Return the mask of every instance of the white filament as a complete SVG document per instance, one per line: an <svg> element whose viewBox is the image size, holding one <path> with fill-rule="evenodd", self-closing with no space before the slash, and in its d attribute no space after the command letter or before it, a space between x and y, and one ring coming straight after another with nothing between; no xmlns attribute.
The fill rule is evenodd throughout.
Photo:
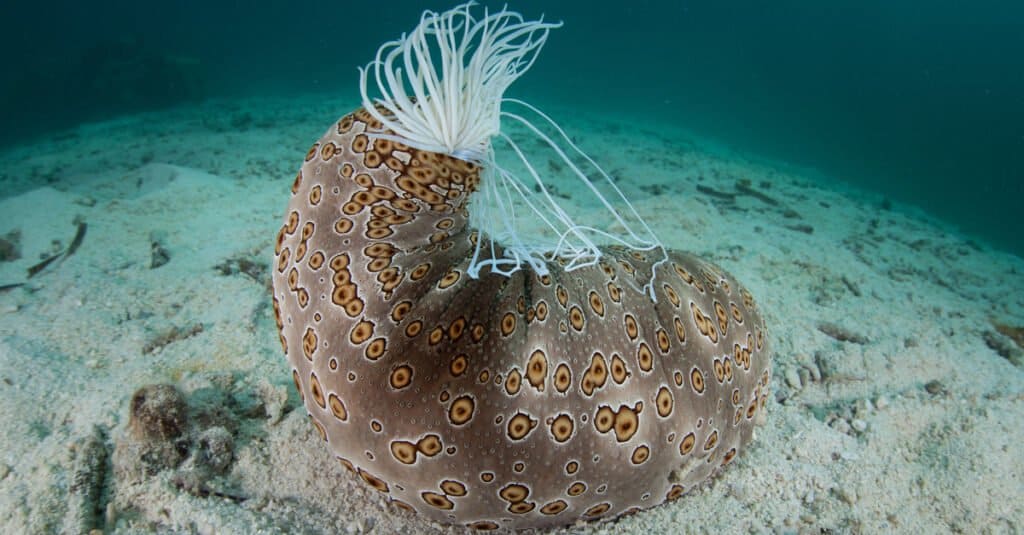
<svg viewBox="0 0 1024 535"><path fill-rule="evenodd" d="M466 160L482 161L491 138L500 132L500 100L508 86L532 65L551 28L561 27L561 23L547 23L542 20L525 22L520 14L504 10L476 19L469 9L476 3L470 2L440 14L425 10L418 26L409 34L380 46L374 61L359 71L363 106L404 142L419 149L461 156ZM370 100L367 88L371 73L381 96ZM381 113L373 104L380 105L394 116Z"/></svg>
<svg viewBox="0 0 1024 535"><path fill-rule="evenodd" d="M600 244L615 243L643 252L657 250L662 254L654 269L667 260L665 249L610 177L597 163L579 149L553 120L533 106L517 99L502 99L506 88L532 66L550 31L562 24L524 20L520 14L503 9L491 15L485 8L482 18L475 18L469 9L476 3L469 2L442 13L424 11L418 26L409 34L381 46L374 60L359 72L363 107L395 135L378 134L374 137L392 139L422 150L441 153L482 164L481 190L470 204L471 225L480 232L467 274L477 278L482 268L508 276L527 265L540 275L547 274L549 261L562 260L567 271L595 264L602 256ZM623 231L621 236L591 226L578 224L553 198L543 179L516 142L500 130L503 117L520 124L557 154ZM559 145L560 140L602 177L641 228L637 232L599 191L585 173ZM495 138L510 148L532 179L528 183L498 164L492 142ZM554 140L521 115L502 111L502 104L518 105L541 119L542 123L558 133ZM524 217L529 217L545 230L524 236L520 227ZM654 299L653 272L644 290ZM371 76L379 96L371 98L369 88ZM495 244L501 244L504 254L500 257Z"/></svg>

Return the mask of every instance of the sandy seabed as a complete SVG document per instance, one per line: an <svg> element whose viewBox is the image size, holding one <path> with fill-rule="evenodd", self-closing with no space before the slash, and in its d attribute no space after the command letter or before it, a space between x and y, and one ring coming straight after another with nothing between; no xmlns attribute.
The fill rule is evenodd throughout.
<svg viewBox="0 0 1024 535"><path fill-rule="evenodd" d="M295 392L279 345L269 302L269 263L292 179L311 142L356 103L311 97L302 99L219 101L88 125L0 153L0 288L0 307L0 532L213 533L446 533L463 529L432 524L387 504L385 498L345 471L320 442ZM964 237L942 222L839 181L737 156L695 142L683 132L640 129L615 117L548 109L619 181L619 185L666 245L707 257L732 273L754 293L769 326L775 357L769 416L753 444L719 477L675 502L618 520L565 528L570 533L898 533L1018 533L1024 529L1024 374L1021 345L1024 322L1024 261ZM129 404L135 391L149 384L173 384L187 403L188 426L164 456L176 464L160 471L130 461ZM87 231L75 251L27 279L29 267L69 246L82 223ZM587 209L563 186L565 206L585 220Z"/></svg>

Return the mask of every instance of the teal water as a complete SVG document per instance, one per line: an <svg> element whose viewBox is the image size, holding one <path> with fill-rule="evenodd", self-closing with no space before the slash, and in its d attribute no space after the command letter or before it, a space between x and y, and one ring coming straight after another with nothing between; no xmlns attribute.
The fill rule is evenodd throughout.
<svg viewBox="0 0 1024 535"><path fill-rule="evenodd" d="M509 7L529 17L544 13L567 24L552 34L538 63L510 92L516 96L632 116L644 129L678 125L742 153L816 170L821 177L840 180L875 191L881 204L887 199L914 204L977 238L1024 257L1021 212L1024 194L1024 4L1014 1L982 0L968 4L951 1L707 2L663 1L618 2L573 0L564 2L512 1ZM24 144L81 123L213 97L321 93L356 95L356 66L367 62L380 44L415 26L422 8L446 9L450 3L401 1L382 3L328 2L314 5L277 2L184 1L163 3L112 1L100 4L62 1L6 6L0 21L0 36L5 66L0 87L0 144ZM0 177L0 196L11 193ZM503 2L482 2L496 8Z"/></svg>

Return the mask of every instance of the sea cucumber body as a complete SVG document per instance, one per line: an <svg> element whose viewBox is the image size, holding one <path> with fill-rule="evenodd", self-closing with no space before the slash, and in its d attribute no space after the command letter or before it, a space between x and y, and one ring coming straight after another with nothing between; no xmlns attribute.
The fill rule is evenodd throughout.
<svg viewBox="0 0 1024 535"><path fill-rule="evenodd" d="M675 252L655 269L655 301L641 289L659 257L612 247L597 265L568 272L554 261L545 277L524 269L508 277L484 272L476 280L466 275L477 235L468 226L467 203L480 179L478 166L444 155L420 151L367 135L382 128L364 109L339 119L310 150L296 180L276 245L273 274L275 315L293 378L314 426L341 463L400 506L439 520L483 529L539 527L631 513L680 496L730 462L750 440L754 423L767 400L770 368L764 323L750 294L722 270L691 255Z"/></svg>

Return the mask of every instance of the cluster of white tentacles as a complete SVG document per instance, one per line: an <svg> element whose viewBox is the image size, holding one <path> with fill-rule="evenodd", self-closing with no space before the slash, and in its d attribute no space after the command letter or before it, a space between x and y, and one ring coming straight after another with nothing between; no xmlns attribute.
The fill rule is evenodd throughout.
<svg viewBox="0 0 1024 535"><path fill-rule="evenodd" d="M551 29L561 27L561 23L525 20L520 14L505 9L476 18L471 11L472 1L442 13L426 11L414 31L379 47L375 60L359 71L363 107L396 135L377 137L390 138L416 148L479 163L483 168L480 193L470 203L470 224L480 232L468 275L478 277L482 267L508 276L527 265L543 276L549 261L562 260L567 271L596 263L601 258L600 244L617 244L641 251L657 251L666 258L664 247L605 171L575 144L553 120L529 103L502 97L508 86L532 66ZM593 217L614 225L616 233L577 223L555 200L538 171L516 141L501 129L501 118L516 122L550 148L583 184L582 192L594 195L599 206L611 213L610 219L597 212ZM494 144L509 149L529 176L524 179L497 163ZM586 173L596 173L627 212L616 210ZM505 104L539 119L540 128L521 114L501 109ZM521 224L528 219L541 229L524 234ZM649 281L646 290L654 298L653 285ZM370 97L373 85L379 94ZM499 256L495 243L505 252Z"/></svg>

